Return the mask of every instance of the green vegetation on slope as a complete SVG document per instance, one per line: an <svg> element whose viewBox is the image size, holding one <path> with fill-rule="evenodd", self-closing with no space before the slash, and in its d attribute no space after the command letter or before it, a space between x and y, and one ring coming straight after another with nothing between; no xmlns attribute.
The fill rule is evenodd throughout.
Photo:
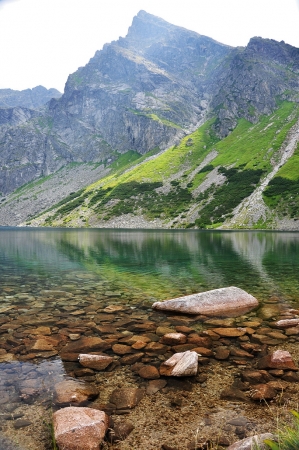
<svg viewBox="0 0 299 450"><path fill-rule="evenodd" d="M255 125L242 118L231 134L219 142L214 134L213 127L215 119L211 119L193 133L183 138L180 144L156 155L159 149L154 149L151 153L153 157L149 159L150 153L142 156L132 151L120 156L110 166L112 170L110 174L92 185L75 198L66 200L64 207L60 203L53 219L58 219L57 225L61 224L60 220L75 220L80 214L82 207L99 220L107 220L122 214L142 214L149 219L158 218L179 226L188 227L197 226L201 228L214 227L230 217L233 210L241 201L252 193L262 178L272 170L273 162L278 160L278 152L290 129L299 117L299 104L284 101L272 116L263 116ZM299 149L277 174L280 178L276 177L265 192L266 203L276 208L280 203L282 192L292 197L299 192L298 174L299 164ZM294 217L299 214L297 209L298 201L297 196L286 213ZM187 216L191 210L193 222ZM215 176L220 180L217 185L214 180ZM199 169L203 164L206 157L207 164ZM199 188L204 181L205 187Z"/></svg>
<svg viewBox="0 0 299 450"><path fill-rule="evenodd" d="M219 172L223 174L227 179L226 183L214 191L212 200L204 206L200 213L200 218L195 221L195 224L200 228L204 228L208 225L218 224L224 221L232 211L243 199L247 197L253 192L263 173L262 169L255 170L251 169L243 170L237 170L236 168L226 169L223 167L219 167Z"/></svg>
<svg viewBox="0 0 299 450"><path fill-rule="evenodd" d="M280 217L284 217L299 218L299 143L293 155L279 171L274 178L270 181L268 186L264 192L264 201L271 209L275 209L278 213Z"/></svg>

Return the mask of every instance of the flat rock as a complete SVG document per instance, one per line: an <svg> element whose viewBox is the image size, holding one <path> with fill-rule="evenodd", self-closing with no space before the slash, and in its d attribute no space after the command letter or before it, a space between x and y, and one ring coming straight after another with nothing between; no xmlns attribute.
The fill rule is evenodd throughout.
<svg viewBox="0 0 299 450"><path fill-rule="evenodd" d="M78 340L70 342L62 348L61 353L62 360L64 355L70 354L74 354L78 357L80 353L87 353L93 351L97 351L106 350L109 346L106 341L100 338L96 337L87 337L83 336Z"/></svg>
<svg viewBox="0 0 299 450"><path fill-rule="evenodd" d="M148 395L152 395L164 388L167 384L167 381L163 379L159 379L155 380L150 380L146 388L146 394Z"/></svg>
<svg viewBox="0 0 299 450"><path fill-rule="evenodd" d="M290 382L299 382L299 373L297 372L292 371L288 371L282 376L283 380Z"/></svg>
<svg viewBox="0 0 299 450"><path fill-rule="evenodd" d="M23 428L28 426L32 425L32 422L28 420L24 419L19 419L15 420L13 425L15 429Z"/></svg>
<svg viewBox="0 0 299 450"><path fill-rule="evenodd" d="M259 384L255 385L253 390L252 390L250 395L251 399L259 401L264 400L270 400L274 398L276 396L277 392L273 387L267 384Z"/></svg>
<svg viewBox="0 0 299 450"><path fill-rule="evenodd" d="M167 376L196 376L198 369L198 354L193 351L186 351L186 352L174 354L171 358L161 364L160 369L160 374Z"/></svg>
<svg viewBox="0 0 299 450"><path fill-rule="evenodd" d="M230 388L227 388L221 392L220 397L221 399L231 401L233 402L238 401L248 402L248 399L245 394L240 390L232 387L228 387Z"/></svg>
<svg viewBox="0 0 299 450"><path fill-rule="evenodd" d="M72 380L66 380L55 384L54 389L54 403L57 405L73 405L80 406L86 404L89 400L93 400L97 397L99 393L96 388L91 385L84 383Z"/></svg>
<svg viewBox="0 0 299 450"><path fill-rule="evenodd" d="M259 370L249 369L242 372L241 373L241 380L245 382L249 382L251 384L260 384L269 382L269 381L273 380L273 378L268 372L264 370Z"/></svg>
<svg viewBox="0 0 299 450"><path fill-rule="evenodd" d="M5 362L7 362L16 361L17 359L15 355L16 354L9 353L5 353L7 354L1 354L0 357L0 363Z"/></svg>
<svg viewBox="0 0 299 450"><path fill-rule="evenodd" d="M83 354L79 354L79 355L78 359L80 364L84 367L97 370L99 371L104 370L113 362L114 358L107 355L99 355Z"/></svg>
<svg viewBox="0 0 299 450"><path fill-rule="evenodd" d="M270 433L264 433L264 434L252 436L235 443L228 447L227 450L251 450L255 448L257 448L260 450L267 450L265 449L269 447L264 444L264 440L268 439L273 440L275 439L274 435Z"/></svg>
<svg viewBox="0 0 299 450"><path fill-rule="evenodd" d="M159 326L158 328L157 326L156 333L158 336L162 336L169 333L173 333L175 331L172 328L168 327Z"/></svg>
<svg viewBox="0 0 299 450"><path fill-rule="evenodd" d="M293 319L283 319L275 322L274 325L275 326L279 328L288 328L297 327L295 326L299 325L299 318L295 318Z"/></svg>
<svg viewBox="0 0 299 450"><path fill-rule="evenodd" d="M299 326L295 327L287 328L286 330L286 335L289 336L299 335Z"/></svg>
<svg viewBox="0 0 299 450"><path fill-rule="evenodd" d="M280 350L276 350L276 351L269 355L267 355L259 359L257 367L260 369L273 369L292 370L297 371L298 369L295 365L291 355L288 351Z"/></svg>
<svg viewBox="0 0 299 450"><path fill-rule="evenodd" d="M113 432L110 433L109 438L109 442L113 443L125 440L128 436L134 429L134 425L131 422L127 421L123 421L121 422L115 423L113 428Z"/></svg>
<svg viewBox="0 0 299 450"><path fill-rule="evenodd" d="M163 344L172 346L175 345L181 344L185 344L187 340L187 338L184 334L180 333L176 333L172 332L174 333L168 333L166 334L162 337L160 342Z"/></svg>
<svg viewBox="0 0 299 450"><path fill-rule="evenodd" d="M127 354L132 353L132 351L131 347L123 344L116 344L112 346L112 348L113 352L118 355L123 355Z"/></svg>
<svg viewBox="0 0 299 450"><path fill-rule="evenodd" d="M108 428L108 417L105 412L89 408L66 407L57 411L53 415L53 421L55 440L60 449L67 450L98 450Z"/></svg>
<svg viewBox="0 0 299 450"><path fill-rule="evenodd" d="M215 359L220 360L224 360L228 359L230 354L230 350L226 347L217 347L215 353Z"/></svg>
<svg viewBox="0 0 299 450"><path fill-rule="evenodd" d="M222 337L238 337L242 336L246 334L246 330L243 328L215 328L211 330Z"/></svg>
<svg viewBox="0 0 299 450"><path fill-rule="evenodd" d="M258 303L257 299L252 296L243 290L236 287L227 287L190 295L182 297L161 302L156 302L152 305L153 309L168 311L173 311L190 314L201 314L211 316L225 315L232 317L241 315L257 307Z"/></svg>
<svg viewBox="0 0 299 450"><path fill-rule="evenodd" d="M134 364L141 359L144 355L144 353L140 352L136 353L123 356L119 361L122 362L120 363L126 365L130 365Z"/></svg>
<svg viewBox="0 0 299 450"><path fill-rule="evenodd" d="M158 369L154 366L149 365L141 368L138 373L140 377L144 378L145 379L156 379L160 378L160 375Z"/></svg>
<svg viewBox="0 0 299 450"><path fill-rule="evenodd" d="M161 355L167 352L168 351L168 347L166 345L156 342L152 342L148 344L147 345L144 349L146 353L152 354Z"/></svg>
<svg viewBox="0 0 299 450"><path fill-rule="evenodd" d="M138 405L138 404L144 396L145 395L145 391L144 389L134 388L121 388L113 391L110 397L110 403L111 403L115 404L117 409L131 409Z"/></svg>
<svg viewBox="0 0 299 450"><path fill-rule="evenodd" d="M49 336L51 335L51 331L50 327L45 326L41 326L35 329L30 330L30 334L36 335L40 335Z"/></svg>
<svg viewBox="0 0 299 450"><path fill-rule="evenodd" d="M212 346L212 340L210 337L204 336L205 337L197 335L199 334L193 333L188 336L188 340L187 342L191 344L196 344L194 345L204 347L208 348L211 348Z"/></svg>
<svg viewBox="0 0 299 450"><path fill-rule="evenodd" d="M55 350L54 345L55 347L58 343L58 341L49 337L45 337L37 339L33 345L30 350L33 351L51 351Z"/></svg>
<svg viewBox="0 0 299 450"><path fill-rule="evenodd" d="M259 309L258 314L261 319L268 320L273 318L279 315L280 313L280 309L278 305L274 304L266 304L266 305Z"/></svg>
<svg viewBox="0 0 299 450"><path fill-rule="evenodd" d="M191 350L197 353L202 356L207 357L212 357L214 354L212 350L204 347L196 347Z"/></svg>

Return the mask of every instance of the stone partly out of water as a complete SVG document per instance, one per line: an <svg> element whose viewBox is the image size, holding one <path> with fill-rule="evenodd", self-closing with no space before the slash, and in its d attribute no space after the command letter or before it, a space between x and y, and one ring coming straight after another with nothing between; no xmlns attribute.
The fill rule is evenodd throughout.
<svg viewBox="0 0 299 450"><path fill-rule="evenodd" d="M234 287L227 287L196 294L186 296L161 302L155 302L152 306L154 309L168 311L174 311L189 314L201 314L211 316L218 316L222 315L232 317L241 315L257 307L258 303L257 299L241 289Z"/></svg>
<svg viewBox="0 0 299 450"><path fill-rule="evenodd" d="M246 438L240 441L233 444L226 449L229 450L251 450L255 448L257 448L260 450L267 450L265 449L269 447L263 442L267 439L270 440L275 440L275 436L273 434L269 433L265 433L263 434L257 435Z"/></svg>
<svg viewBox="0 0 299 450"><path fill-rule="evenodd" d="M53 415L53 422L55 439L59 448L65 450L98 450L108 428L108 417L105 412L89 408L66 407L57 411Z"/></svg>
<svg viewBox="0 0 299 450"><path fill-rule="evenodd" d="M193 351L187 351L182 353L176 353L170 358L166 361L161 364L160 369L160 374L166 376L175 376L179 377L184 376L195 376L198 371L198 354Z"/></svg>
<svg viewBox="0 0 299 450"><path fill-rule="evenodd" d="M79 354L79 355L78 359L80 364L84 367L97 370L99 371L104 370L114 361L113 357L106 355L99 355L83 354Z"/></svg>
<svg viewBox="0 0 299 450"><path fill-rule="evenodd" d="M263 357L258 361L258 365L257 365L259 369L273 369L292 370L297 371L298 369L295 365L295 364L290 353L287 351L280 350L276 350L276 351L269 355L267 355Z"/></svg>
<svg viewBox="0 0 299 450"><path fill-rule="evenodd" d="M94 386L84 383L72 380L67 380L55 384L54 389L54 403L57 405L73 405L78 406L85 405L89 401L94 399L98 396L99 392Z"/></svg>

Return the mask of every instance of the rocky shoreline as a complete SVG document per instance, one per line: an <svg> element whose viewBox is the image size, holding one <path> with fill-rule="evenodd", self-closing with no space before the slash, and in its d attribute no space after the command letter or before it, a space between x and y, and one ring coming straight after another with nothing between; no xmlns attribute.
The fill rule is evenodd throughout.
<svg viewBox="0 0 299 450"><path fill-rule="evenodd" d="M18 294L8 307L1 307L0 332L1 349L0 358L2 371L0 386L1 407L0 424L3 436L21 444L24 450L48 450L52 443L46 423L52 423L52 413L70 406L86 407L103 412L109 419L109 431L102 443L102 449L194 450L204 448L204 442L214 442L225 448L237 441L263 432L273 432L273 416L285 417L289 409L296 409L299 391L298 372L299 311L286 305L281 305L278 298L272 297L257 311L253 311L236 318L213 318L199 314L195 315L156 311L146 302L137 308L120 301L122 293L106 291L106 302L97 302L95 294L89 293L84 302L72 292L48 289L31 298L26 294ZM178 377L167 374L162 368L173 355L187 352L197 355L197 375ZM89 359L106 360L106 368L87 363L81 355L89 355ZM54 313L53 305L64 304L65 312ZM77 399L77 388L80 395L87 389L85 398ZM24 312L24 300L29 308Z"/></svg>

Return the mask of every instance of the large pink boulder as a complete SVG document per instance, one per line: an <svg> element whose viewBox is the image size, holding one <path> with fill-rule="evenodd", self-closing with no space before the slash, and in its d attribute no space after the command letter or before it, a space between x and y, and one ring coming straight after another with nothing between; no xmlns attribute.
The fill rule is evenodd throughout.
<svg viewBox="0 0 299 450"><path fill-rule="evenodd" d="M108 428L108 416L102 411L84 407L68 407L56 411L53 415L53 423L55 439L60 450L98 450Z"/></svg>
<svg viewBox="0 0 299 450"><path fill-rule="evenodd" d="M179 312L189 314L201 314L211 316L232 316L230 317L241 315L257 307L258 303L257 299L240 288L234 287L227 287L190 295L160 302L156 302L152 305L153 309Z"/></svg>

